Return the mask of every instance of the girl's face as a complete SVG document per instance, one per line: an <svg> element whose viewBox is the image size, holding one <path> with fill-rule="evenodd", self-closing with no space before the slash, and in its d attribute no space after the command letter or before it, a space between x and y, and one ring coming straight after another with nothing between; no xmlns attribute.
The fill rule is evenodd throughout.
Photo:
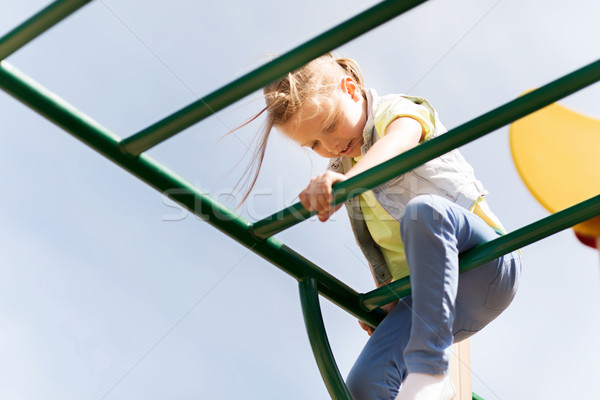
<svg viewBox="0 0 600 400"><path fill-rule="evenodd" d="M349 76L341 81L340 89L334 94L335 98L319 106L312 101L307 102L297 113L284 124L277 128L299 145L311 148L319 155L326 158L336 158L342 156L356 157L361 155L361 148L363 144L363 130L366 123L366 103L359 88Z"/></svg>

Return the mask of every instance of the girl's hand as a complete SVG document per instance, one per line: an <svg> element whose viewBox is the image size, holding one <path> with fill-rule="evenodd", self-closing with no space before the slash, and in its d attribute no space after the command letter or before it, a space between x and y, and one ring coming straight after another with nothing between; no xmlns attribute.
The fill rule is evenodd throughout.
<svg viewBox="0 0 600 400"><path fill-rule="evenodd" d="M343 203L341 203L334 207L332 207L331 203L333 199L332 192L332 188L333 184L343 181L347 179L345 175L331 171L327 171L311 179L309 185L300 193L299 198L302 205L309 211L317 211L318 218L321 222L325 222L331 215L341 207Z"/></svg>
<svg viewBox="0 0 600 400"><path fill-rule="evenodd" d="M358 322L362 329L366 331L370 337L372 335L375 329L368 325L362 321L359 320Z"/></svg>
<svg viewBox="0 0 600 400"><path fill-rule="evenodd" d="M370 337L372 335L375 329L360 320L358 320L358 322L362 329L366 331ZM382 309L388 314L392 311L395 306L396 306L398 302L397 300L380 307Z"/></svg>

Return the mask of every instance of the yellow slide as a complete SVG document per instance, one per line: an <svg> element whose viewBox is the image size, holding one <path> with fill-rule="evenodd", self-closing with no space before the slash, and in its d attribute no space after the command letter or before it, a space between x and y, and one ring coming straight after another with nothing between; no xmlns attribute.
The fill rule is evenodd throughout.
<svg viewBox="0 0 600 400"><path fill-rule="evenodd" d="M510 128L510 145L515 165L525 184L537 200L549 211L553 213L600 194L600 120L580 114L555 103L540 110L513 123ZM600 217L596 217L573 227L579 237L600 238Z"/></svg>

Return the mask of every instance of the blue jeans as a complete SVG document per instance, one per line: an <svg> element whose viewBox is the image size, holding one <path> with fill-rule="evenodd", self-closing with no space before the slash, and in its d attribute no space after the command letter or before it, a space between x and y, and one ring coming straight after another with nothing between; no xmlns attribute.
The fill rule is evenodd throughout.
<svg viewBox="0 0 600 400"><path fill-rule="evenodd" d="M461 341L476 333L499 315L511 302L517 290L521 268L520 256L516 251L459 275L458 268L459 253L498 237L497 233L480 218L467 210L439 196L424 195L409 201L401 222L401 234L409 267L412 295L403 298L375 330L356 361L347 378L347 384L354 400L394 399L405 376L410 372L433 374L447 374L452 343Z"/></svg>

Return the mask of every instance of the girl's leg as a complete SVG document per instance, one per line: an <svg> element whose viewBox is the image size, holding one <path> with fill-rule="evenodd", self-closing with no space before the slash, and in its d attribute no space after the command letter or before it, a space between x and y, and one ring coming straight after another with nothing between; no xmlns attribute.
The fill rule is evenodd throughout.
<svg viewBox="0 0 600 400"><path fill-rule="evenodd" d="M414 372L436 375L447 373L452 342L462 340L481 329L499 315L511 302L517 289L521 266L518 254L513 253L489 262L462 275L459 282L458 254L499 236L483 220L459 206L441 197L428 195L415 198L408 204L401 225L402 235L411 277L413 311L410 338L404 353L408 373Z"/></svg>
<svg viewBox="0 0 600 400"><path fill-rule="evenodd" d="M398 302L392 311L379 325L370 337L350 372L346 381L347 385L354 400L389 400L394 397L406 375L406 371L403 353L410 336L412 313L412 308L410 295Z"/></svg>
<svg viewBox="0 0 600 400"><path fill-rule="evenodd" d="M497 316L509 305L515 293L520 272L520 262L516 253L508 254L458 276L458 254L480 244L496 238L497 234L478 217L451 202L436 196L421 196L408 203L402 223L402 236L411 273L412 295L403 299L375 330L349 374L347 382L354 400L394 399L401 384L408 372L420 372L434 375L447 373L452 341L464 340L481 329Z"/></svg>

